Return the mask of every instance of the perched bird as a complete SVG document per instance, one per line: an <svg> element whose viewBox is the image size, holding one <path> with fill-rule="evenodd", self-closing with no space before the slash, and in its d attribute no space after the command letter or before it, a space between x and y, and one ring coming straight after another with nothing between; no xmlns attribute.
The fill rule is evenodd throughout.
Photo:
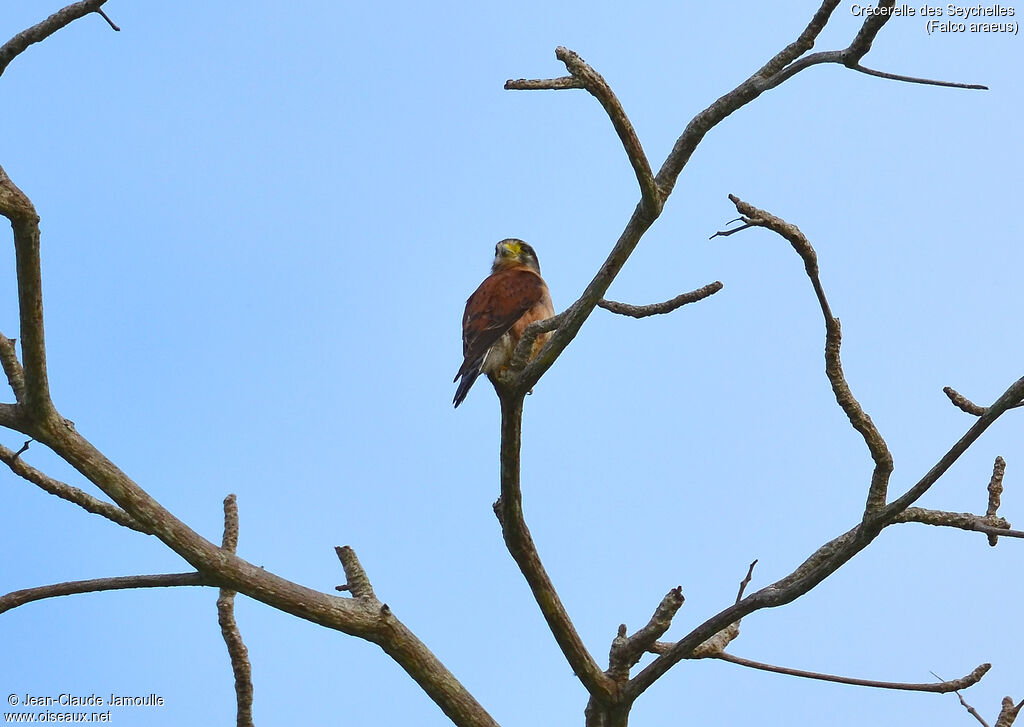
<svg viewBox="0 0 1024 727"><path fill-rule="evenodd" d="M541 276L539 263L535 252L531 246L519 239L506 239L497 243L491 275L485 279L467 301L463 321L463 342L464 360L454 380L459 382L454 399L454 406L458 407L479 375L483 373L492 376L508 364L525 329L531 323L555 316L548 288ZM546 333L537 337L530 353L530 359L537 354L551 334Z"/></svg>

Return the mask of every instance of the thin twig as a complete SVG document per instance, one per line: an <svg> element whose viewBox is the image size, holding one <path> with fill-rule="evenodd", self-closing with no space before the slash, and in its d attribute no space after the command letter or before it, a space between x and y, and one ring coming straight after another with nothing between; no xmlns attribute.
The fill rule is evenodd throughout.
<svg viewBox="0 0 1024 727"><path fill-rule="evenodd" d="M117 505L100 500L78 488L52 478L26 463L19 455L28 449L29 441L16 453L0 444L0 460L10 468L15 474L36 485L46 492L79 506L89 512L106 518L120 525L145 534L150 534L150 530Z"/></svg>
<svg viewBox="0 0 1024 727"><path fill-rule="evenodd" d="M702 300L720 291L725 286L719 281L715 281L696 290L682 294L664 302L646 305L634 305L602 299L598 302L598 306L610 312L635 318L641 318L654 315L669 313L684 305Z"/></svg>
<svg viewBox="0 0 1024 727"><path fill-rule="evenodd" d="M758 562L758 559L754 559L750 564L746 575L739 585L738 593L735 602L737 604L741 601L746 588L749 584L751 580L754 568Z"/></svg>
<svg viewBox="0 0 1024 727"><path fill-rule="evenodd" d="M958 698L962 706L979 722L985 727L990 727L984 719L971 705L966 702L959 690L955 690L954 692ZM941 681L943 679L933 671L930 671L931 674Z"/></svg>
<svg viewBox="0 0 1024 727"><path fill-rule="evenodd" d="M197 572L127 576L74 581L42 586L10 592L0 597L0 613L7 611L30 602L56 597L77 594L114 590L184 586L203 586L214 585L209 578Z"/></svg>
<svg viewBox="0 0 1024 727"><path fill-rule="evenodd" d="M120 32L120 27L115 24L107 15L101 8L97 8L96 12L105 20L114 31Z"/></svg>
<svg viewBox="0 0 1024 727"><path fill-rule="evenodd" d="M237 727L252 727L253 723L252 711L253 697L252 672L247 648L244 643L234 615L235 590L221 588L217 601L218 622L227 648L233 672L237 706L236 717ZM239 534L239 524L236 495L230 494L224 499L224 529L221 548L233 554L236 552Z"/></svg>
<svg viewBox="0 0 1024 727"><path fill-rule="evenodd" d="M987 86L981 84L963 83L929 79L885 72L864 67L860 63L846 66L853 70L869 75L886 79L925 85L972 90L989 90Z"/></svg>
<svg viewBox="0 0 1024 727"><path fill-rule="evenodd" d="M738 665L785 675L852 685L894 690L946 693L964 689L977 683L991 669L991 664L986 663L979 666L968 675L956 680L933 683L910 683L868 680L827 674L772 665L747 659L723 652L714 657Z"/></svg>

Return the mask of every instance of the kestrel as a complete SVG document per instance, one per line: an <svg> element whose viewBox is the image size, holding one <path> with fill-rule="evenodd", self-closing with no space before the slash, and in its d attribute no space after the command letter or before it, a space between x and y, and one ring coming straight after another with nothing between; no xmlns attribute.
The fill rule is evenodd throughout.
<svg viewBox="0 0 1024 727"><path fill-rule="evenodd" d="M454 399L454 406L458 407L479 375L483 373L492 376L508 364L525 328L532 323L555 316L547 285L542 278L536 253L530 245L518 239L506 239L497 243L491 275L485 279L467 301L463 321L463 342L464 360L454 380L459 382ZM546 333L537 337L530 353L530 359L537 354L551 334Z"/></svg>

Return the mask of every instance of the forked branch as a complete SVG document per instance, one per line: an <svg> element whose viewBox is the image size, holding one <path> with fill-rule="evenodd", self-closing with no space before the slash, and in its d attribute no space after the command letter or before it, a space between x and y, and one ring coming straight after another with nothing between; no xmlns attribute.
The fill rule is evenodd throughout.
<svg viewBox="0 0 1024 727"><path fill-rule="evenodd" d="M564 63L572 77L547 80L508 80L505 85L505 90L535 90L544 89L553 90L579 88L585 89L599 101L609 117L624 148L635 173L641 192L642 204L653 219L659 215L663 204L663 198L657 187L650 164L634 129L620 102L604 78L576 53L564 47L557 47L555 56Z"/></svg>

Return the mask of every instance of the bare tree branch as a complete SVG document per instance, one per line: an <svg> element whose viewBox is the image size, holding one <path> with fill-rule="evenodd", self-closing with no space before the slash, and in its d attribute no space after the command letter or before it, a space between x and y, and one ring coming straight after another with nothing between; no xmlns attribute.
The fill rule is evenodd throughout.
<svg viewBox="0 0 1024 727"><path fill-rule="evenodd" d="M1002 518L997 518L997 512L1001 502L1001 495L1003 491L1003 480L1006 465L1005 461L1001 456L997 456L994 462L992 475L989 483L987 487L988 497L988 501L986 513L986 518L993 522L994 526L999 527L995 523ZM995 547L998 542L998 536L990 533L988 539L990 546Z"/></svg>
<svg viewBox="0 0 1024 727"><path fill-rule="evenodd" d="M672 620L684 601L681 587L676 587L668 592L655 611L648 623L628 638L625 624L620 625L617 636L613 641L609 657L608 675L619 683L628 679L630 669L637 664L642 656L653 647L659 637L663 635L671 625Z"/></svg>
<svg viewBox="0 0 1024 727"><path fill-rule="evenodd" d="M885 505L885 486L892 468L891 456L877 432L845 386L838 357L838 321L833 318L817 274L816 257L809 243L795 226L744 203L731 196L747 226L766 226L785 237L803 258L826 320L826 371L836 393L837 400L864 436L875 463L868 503L860 524L822 546L792 573L716 614L667 649L659 647L660 656L633 678L622 691L620 698L630 704L679 660L695 657L695 651L717 634L750 613L765 608L772 608L795 600L833 573L874 540L884 527L890 524L934 483L985 430L1012 405L1024 397L1024 378L1017 381L999 398L921 480L891 504Z"/></svg>
<svg viewBox="0 0 1024 727"><path fill-rule="evenodd" d="M253 691L251 665L246 647L234 616L234 603L236 592L230 589L221 588L217 600L218 622L228 651L233 673L237 708L236 727L252 727L253 723L252 711ZM239 526L236 496L230 493L224 500L224 530L221 548L232 554L236 552L239 533Z"/></svg>
<svg viewBox="0 0 1024 727"><path fill-rule="evenodd" d="M304 619L376 643L410 674L453 722L461 727L496 727L496 723L431 651L385 606L373 610L357 600L330 595L296 584L250 563L208 541L170 513L75 430L54 408L49 393L46 371L39 252L39 218L29 198L0 169L0 213L10 219L14 230L25 391L24 406L0 405L0 423L22 432L45 444L97 486L133 519L141 531L153 533L200 572L207 581L245 594L268 605ZM0 50L5 63L31 43L37 42L72 20L101 6L102 0L88 0L70 7L13 39Z"/></svg>
<svg viewBox="0 0 1024 727"><path fill-rule="evenodd" d="M20 431L23 426L20 407L16 404L0 403L0 426Z"/></svg>
<svg viewBox="0 0 1024 727"><path fill-rule="evenodd" d="M741 581L735 601L738 604L742 599L746 588L749 584L752 578L752 575L754 568L758 562L758 559L754 559L750 564L746 575L742 581Z"/></svg>
<svg viewBox="0 0 1024 727"><path fill-rule="evenodd" d="M984 407L976 405L951 387L947 386L942 389L943 391L954 405L966 413L977 416L981 416L985 411Z"/></svg>
<svg viewBox="0 0 1024 727"><path fill-rule="evenodd" d="M909 683L868 680L827 674L772 665L747 659L724 652L712 657L742 666L785 675L851 685L896 690L942 693L953 692L976 684L991 669L991 664L986 663L979 666L966 676L956 680L933 683Z"/></svg>
<svg viewBox="0 0 1024 727"><path fill-rule="evenodd" d="M10 468L14 473L51 494L73 503L94 514L100 515L120 525L145 534L150 534L146 528L118 506L98 499L80 489L49 477L25 462L16 453L0 444L0 460Z"/></svg>
<svg viewBox="0 0 1024 727"><path fill-rule="evenodd" d="M798 58L811 49L839 2L835 0L825 0L799 37L743 83L717 100L693 118L677 140L654 180L662 205L673 189L680 173L708 131L728 116L813 63L801 63ZM563 313L557 330L539 354L507 385L518 392L530 391L574 338L605 293L646 231L660 212L660 205L657 214L642 199L606 260L578 300ZM888 16L869 16L850 47L819 59L815 63L831 62L856 65L866 53ZM563 78L550 81L514 81L507 88L568 88ZM892 6L893 0L883 0L881 6ZM614 124L619 109L610 112ZM638 179L644 176L639 170Z"/></svg>
<svg viewBox="0 0 1024 727"><path fill-rule="evenodd" d="M934 510L915 507L909 507L893 520L897 523L918 523L936 526L949 527L989 534L990 541L996 534L1008 537L1024 537L1024 532L1011 530L1008 522L1000 517L993 518L969 513L962 513Z"/></svg>
<svg viewBox="0 0 1024 727"><path fill-rule="evenodd" d="M877 514L877 519L881 521L891 521L900 512L906 509L928 490L949 467L980 437L982 433L1004 413L1015 406L1024 396L1024 377L1012 384L978 419L974 424L931 470L903 495L886 506L883 511Z"/></svg>
<svg viewBox="0 0 1024 727"><path fill-rule="evenodd" d="M839 319L833 316L820 280L816 253L808 240L796 226L751 205L730 194L729 198L743 217L746 226L764 227L773 231L788 241L803 260L806 272L811 281L825 320L826 332L825 356L826 362L826 374L831 384L837 402L846 414L852 426L862 437L875 464L865 508L865 516L878 511L885 505L889 478L893 469L893 460L885 441L870 418L853 395L843 373L840 353L841 341L841 328Z"/></svg>
<svg viewBox="0 0 1024 727"><path fill-rule="evenodd" d="M632 305L603 299L598 302L598 306L613 313L637 318L641 318L653 315L669 313L684 305L702 300L720 291L724 286L719 280L698 289L682 294L664 302L646 305Z"/></svg>
<svg viewBox="0 0 1024 727"><path fill-rule="evenodd" d="M966 702L959 690L955 690L955 693L961 704L967 711L970 714L981 724L985 727L990 727L984 719L971 705ZM933 671L929 672L938 679L942 680L942 678Z"/></svg>
<svg viewBox="0 0 1024 727"><path fill-rule="evenodd" d="M334 548L346 574L347 582L344 586L337 586L335 590L351 592L354 598L377 602L371 583L354 550L348 545Z"/></svg>
<svg viewBox="0 0 1024 727"><path fill-rule="evenodd" d="M523 395L507 392L499 396L501 403L501 494L494 506L507 548L523 574L557 643L577 676L592 696L600 701L609 701L615 688L612 679L602 671L584 644L563 605L542 563L524 518L520 480L521 429L522 420Z"/></svg>
<svg viewBox="0 0 1024 727"><path fill-rule="evenodd" d="M17 357L14 340L6 337L0 332L0 363L18 404L23 404L25 399L25 391L24 372Z"/></svg>
<svg viewBox="0 0 1024 727"><path fill-rule="evenodd" d="M120 32L120 27L115 24L110 18L101 8L97 8L95 12L101 16L108 24L113 31Z"/></svg>
<svg viewBox="0 0 1024 727"><path fill-rule="evenodd" d="M67 6L61 10L53 14L43 21L17 34L0 48L0 76L4 72L12 60L31 45L40 42L77 19L82 17L92 12L97 12L107 0L85 0ZM119 29L111 23L115 30Z"/></svg>
<svg viewBox="0 0 1024 727"><path fill-rule="evenodd" d="M50 420L57 415L50 400L47 376L43 324L41 279L39 256L39 218L29 200L0 167L0 213L11 221L14 234L23 362L22 404L28 413L40 420Z"/></svg>
<svg viewBox="0 0 1024 727"><path fill-rule="evenodd" d="M1007 696L1002 699L1001 710L996 722L995 727L1011 727L1024 706L1024 700L1015 705L1011 697Z"/></svg>
<svg viewBox="0 0 1024 727"><path fill-rule="evenodd" d="M776 74L767 73L765 77L773 87L783 82L797 73L811 66L828 63L839 63L850 69L869 75L886 79L935 86L977 90L988 90L985 85L943 81L890 73L864 67L860 61L869 51L874 40L878 33L891 16L887 13L872 13L866 17L858 33L850 45L845 50L820 52L794 60L796 56L790 58L794 61L784 68L779 67ZM896 0L881 0L876 7L880 9L892 9Z"/></svg>
<svg viewBox="0 0 1024 727"><path fill-rule="evenodd" d="M507 81L504 87L508 90L554 90L582 88L591 93L601 104L610 118L631 163L641 191L643 205L652 217L657 217L664 201L656 185L649 162L636 133L616 96L602 76L573 51L561 46L556 49L556 57L565 64L572 77L555 79Z"/></svg>
<svg viewBox="0 0 1024 727"><path fill-rule="evenodd" d="M945 81L897 74L871 69L859 64L847 65L847 67L853 70L876 77L892 80L917 84L951 88L956 88L970 90L988 90L988 86L980 84Z"/></svg>
<svg viewBox="0 0 1024 727"><path fill-rule="evenodd" d="M949 454L897 503L885 507L885 486L877 488L874 476L864 519L858 526L822 547L789 576L735 603L690 632L622 688L599 668L581 640L544 569L523 517L520 478L522 399L575 337L661 209L696 146L712 126L800 70L798 58L809 50L839 2L826 0L798 39L744 83L697 115L685 129L655 177L630 121L605 80L573 52L561 47L556 54L571 72L572 79L513 82L510 88L586 88L603 105L627 153L641 189L641 200L608 257L577 302L559 316L532 327L534 339L544 325L557 330L536 359L514 375L502 390L501 496L496 507L508 549L523 572L559 646L596 703L606 707L612 721L600 721L606 727L624 726L629 706L650 684L681 658L689 658L715 638L731 632L745 614L791 601L809 590L861 550L937 479L962 451ZM353 598L340 598L295 584L237 557L228 524L232 514L227 512L223 546L218 548L172 515L59 416L50 399L46 366L39 257L39 219L30 201L0 168L0 212L12 222L16 250L23 367L19 405L0 405L0 423L28 434L48 446L106 493L142 531L154 534L197 569L197 574L171 574L200 578L223 589L242 592L273 607L311 621L377 643L410 674L457 725L495 727L495 723L462 685L375 595L352 549L338 549ZM0 74L17 54L80 16L99 9L104 0L88 0L69 6L0 47ZM856 67L887 18L868 18L849 49L829 61ZM675 611L670 592L640 639L656 645L657 632ZM1006 409L1001 400L987 410L961 441L969 444ZM816 283L828 327L831 315ZM835 358L838 363L838 324L836 320Z"/></svg>
<svg viewBox="0 0 1024 727"><path fill-rule="evenodd" d="M505 90L557 90L584 89L585 85L581 80L572 76L568 76L551 79L511 79L507 80L504 86Z"/></svg>
<svg viewBox="0 0 1024 727"><path fill-rule="evenodd" d="M197 572L126 576L66 582L10 592L0 597L0 613L7 611L30 602L56 597L77 594L114 590L184 586L204 586L213 585L212 581Z"/></svg>

